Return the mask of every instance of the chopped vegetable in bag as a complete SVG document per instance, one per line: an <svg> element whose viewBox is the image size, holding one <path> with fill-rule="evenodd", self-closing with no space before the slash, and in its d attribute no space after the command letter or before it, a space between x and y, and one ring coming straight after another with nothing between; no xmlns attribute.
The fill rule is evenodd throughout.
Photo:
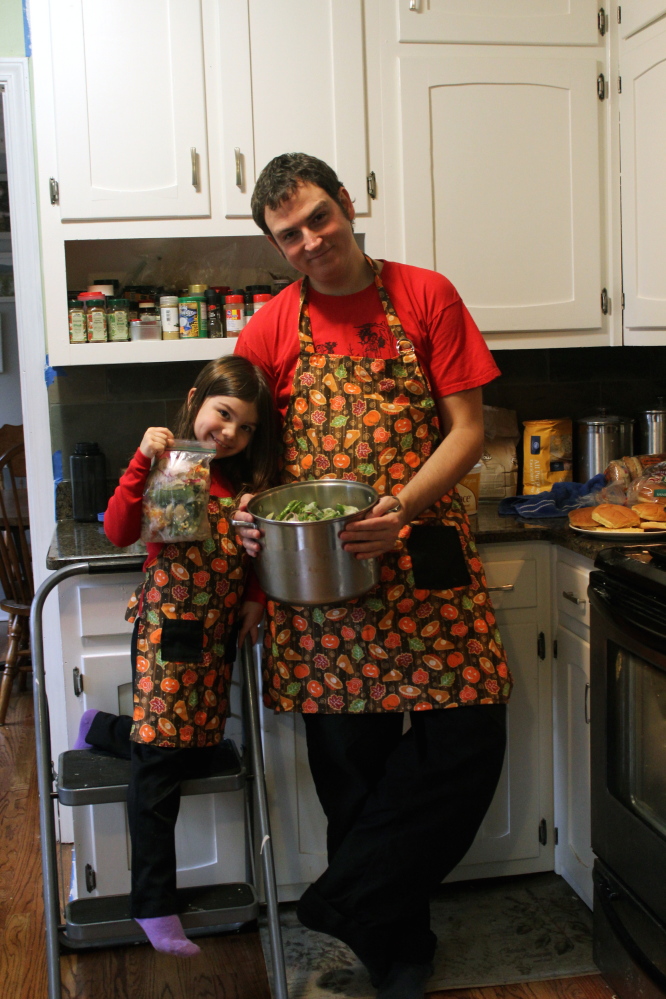
<svg viewBox="0 0 666 999"><path fill-rule="evenodd" d="M271 519L284 522L308 522L329 520L357 513L359 507L338 503L333 507L321 508L314 502L307 503L299 500L291 500L284 509L277 514L272 512L266 515L266 519Z"/></svg>
<svg viewBox="0 0 666 999"><path fill-rule="evenodd" d="M200 444L196 441L176 440L155 461L147 479L143 497L141 539L146 542L179 542L203 540L210 537L210 526L207 514L207 508L210 490L210 461L215 457L215 449Z"/></svg>

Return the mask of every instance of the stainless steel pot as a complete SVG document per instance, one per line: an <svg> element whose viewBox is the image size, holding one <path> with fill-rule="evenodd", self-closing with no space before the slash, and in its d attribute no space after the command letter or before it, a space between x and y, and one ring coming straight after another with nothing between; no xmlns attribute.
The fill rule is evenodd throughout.
<svg viewBox="0 0 666 999"><path fill-rule="evenodd" d="M377 559L358 559L343 549L339 536L345 525L363 516L380 498L371 486L344 480L320 479L275 487L255 496L248 505L248 511L252 514L263 533L262 548L254 563L259 583L268 595L282 602L293 605L314 605L343 602L363 594L378 582L379 572ZM304 523L282 522L266 519L268 513L278 514L293 499L317 502L320 507L330 507L340 503L359 507L359 513L326 521Z"/></svg>
<svg viewBox="0 0 666 999"><path fill-rule="evenodd" d="M666 452L666 409L664 397L658 397L657 402L657 407L641 412L640 417L641 441L641 454L657 454Z"/></svg>
<svg viewBox="0 0 666 999"><path fill-rule="evenodd" d="M577 482L585 482L598 473L603 472L611 460L634 454L633 441L633 419L610 414L606 414L605 410L600 410L597 416L578 419L578 445Z"/></svg>

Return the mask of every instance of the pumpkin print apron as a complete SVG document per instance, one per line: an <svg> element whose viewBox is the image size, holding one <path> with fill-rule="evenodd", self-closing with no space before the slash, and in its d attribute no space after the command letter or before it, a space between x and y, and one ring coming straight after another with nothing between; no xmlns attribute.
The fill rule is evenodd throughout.
<svg viewBox="0 0 666 999"><path fill-rule="evenodd" d="M267 705L278 711L375 713L387 711L426 710L508 702L512 681L488 592L484 572L460 497L454 487L402 531L394 549L380 557L380 583L366 594L347 603L298 608L269 599L265 639L264 679ZM303 280L299 311L300 351L283 431L283 481L336 477L370 484L382 495L397 495L439 444L441 437L435 403L411 342L407 339L373 260L367 259L375 274L375 283L399 355L388 360L315 353L307 299L307 278Z"/></svg>
<svg viewBox="0 0 666 999"><path fill-rule="evenodd" d="M234 499L210 497L207 505L212 538L197 542L165 544L159 555L146 568L145 581L131 597L125 619L134 622L142 595L141 611L138 617L136 670L134 680L134 719L130 739L136 742L171 748L199 748L217 745L222 739L228 705L228 693L235 654L234 626L243 590L245 571L245 551L230 535L230 522Z"/></svg>

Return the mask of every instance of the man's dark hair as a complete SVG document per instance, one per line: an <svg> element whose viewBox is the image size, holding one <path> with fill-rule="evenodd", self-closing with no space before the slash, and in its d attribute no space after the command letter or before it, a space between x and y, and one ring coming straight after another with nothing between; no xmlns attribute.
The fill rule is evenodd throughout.
<svg viewBox="0 0 666 999"><path fill-rule="evenodd" d="M303 183L309 183L321 188L343 208L339 195L340 190L343 185L332 168L322 160L305 153L285 153L274 158L263 169L257 181L252 195L251 204L253 218L258 227L267 235L272 235L265 221L265 208L275 210L293 195L299 185Z"/></svg>

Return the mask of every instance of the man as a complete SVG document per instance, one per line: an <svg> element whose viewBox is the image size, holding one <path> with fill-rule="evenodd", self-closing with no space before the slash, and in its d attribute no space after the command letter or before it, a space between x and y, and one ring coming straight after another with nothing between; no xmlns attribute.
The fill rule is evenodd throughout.
<svg viewBox="0 0 666 999"><path fill-rule="evenodd" d="M277 710L303 712L311 770L328 822L329 869L303 895L298 910L302 923L347 942L367 967L381 999L420 999L431 972L436 940L429 927L429 893L465 855L491 801L501 770L505 744L505 714L511 682L479 558L455 484L479 458L483 440L481 386L499 374L481 335L450 282L435 272L365 257L353 238L354 203L330 166L307 154L286 154L271 161L260 175L252 198L253 218L285 259L305 276L262 309L240 336L236 350L267 371L283 420L283 481L333 476L370 483L382 497L368 518L350 525L340 538L356 558L380 558L380 584L364 597L342 605L297 609L269 600L264 674L268 703ZM245 547L256 554L258 530L245 529ZM403 712L410 712L411 728L403 735Z"/></svg>

